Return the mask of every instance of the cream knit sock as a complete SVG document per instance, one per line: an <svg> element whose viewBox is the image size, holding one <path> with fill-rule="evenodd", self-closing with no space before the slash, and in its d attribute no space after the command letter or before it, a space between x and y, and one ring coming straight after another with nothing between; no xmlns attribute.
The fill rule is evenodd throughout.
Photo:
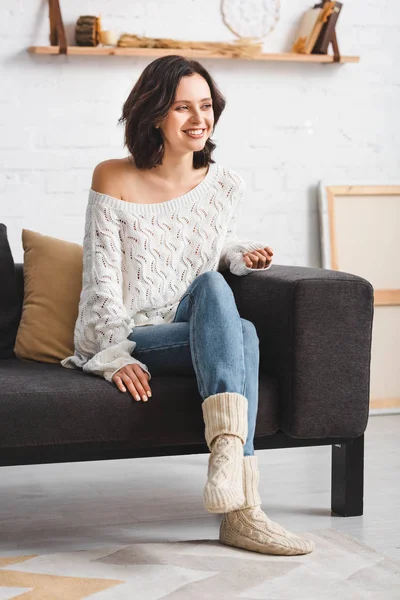
<svg viewBox="0 0 400 600"><path fill-rule="evenodd" d="M243 447L246 442L248 431L247 411L248 407L247 398L237 393L225 392L208 397L202 404L203 414L205 425L205 438L208 446L211 451L208 464L207 482L205 487L203 496L205 508L210 512L217 513L223 513L240 507L244 503L243 480Z"/></svg>
<svg viewBox="0 0 400 600"><path fill-rule="evenodd" d="M268 518L261 508L261 500L257 490L259 481L259 472L257 468L257 457L254 455L243 457L243 484L245 495L245 501L242 507L224 515L220 527L219 541L223 544L261 553L279 555L300 555L312 552L316 546L313 541L304 539L290 532Z"/></svg>

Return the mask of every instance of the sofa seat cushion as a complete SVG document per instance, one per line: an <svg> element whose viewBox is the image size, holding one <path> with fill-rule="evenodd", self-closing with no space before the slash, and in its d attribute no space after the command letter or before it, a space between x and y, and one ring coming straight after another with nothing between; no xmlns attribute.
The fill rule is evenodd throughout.
<svg viewBox="0 0 400 600"><path fill-rule="evenodd" d="M195 377L157 377L152 380L152 396L147 403L135 401L129 393L122 393L111 383L102 378L76 370L65 369L59 364L39 362L16 358L0 359L0 447L5 448L89 442L132 442L132 447L151 446L155 447L205 443L201 401ZM276 380L260 372L259 387L259 401L256 436L272 435L278 431L279 414L278 389Z"/></svg>

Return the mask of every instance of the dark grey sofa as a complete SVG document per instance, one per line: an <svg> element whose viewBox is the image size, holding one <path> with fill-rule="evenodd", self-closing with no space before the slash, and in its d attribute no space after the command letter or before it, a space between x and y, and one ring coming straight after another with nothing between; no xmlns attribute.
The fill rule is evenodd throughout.
<svg viewBox="0 0 400 600"><path fill-rule="evenodd" d="M259 405L254 449L331 445L332 449L332 476L331 511L342 516L363 515L364 432L368 423L371 343L374 306L372 285L366 279L347 273L315 268L274 265L267 272L258 271L239 278L227 272L223 274L233 291L240 315L255 324L260 341ZM151 378L153 396L148 403L137 403L127 394L120 393L114 385L99 377L64 368L60 365L21 360L4 348L13 348L23 301L23 265L9 262L4 282L0 329L3 356L0 360L0 466L203 453L209 452L205 442L201 403L195 378L178 375Z"/></svg>

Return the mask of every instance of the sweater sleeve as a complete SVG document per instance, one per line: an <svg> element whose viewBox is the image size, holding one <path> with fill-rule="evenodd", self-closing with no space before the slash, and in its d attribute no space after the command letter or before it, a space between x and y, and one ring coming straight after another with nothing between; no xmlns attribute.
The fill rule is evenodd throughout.
<svg viewBox="0 0 400 600"><path fill-rule="evenodd" d="M238 178L238 183L233 193L234 197L233 209L233 213L229 221L226 239L220 255L218 270L222 271L229 268L230 272L238 276L243 276L255 271L259 271L260 269L247 267L243 255L248 252L265 248L268 244L264 241L259 241L243 240L238 237L237 232L238 214L241 214L243 210L243 204L245 192L245 184L243 178ZM272 262L266 267L261 270L270 269Z"/></svg>
<svg viewBox="0 0 400 600"><path fill-rule="evenodd" d="M61 361L61 365L67 368L82 368L83 371L100 376L111 382L116 371L129 364L138 364L151 377L147 366L131 356L137 342L127 339L135 325L123 304L123 278L121 266L121 258L122 254L119 217L109 207L97 208L95 202L89 202L86 210L85 231L83 247L83 280L79 306L79 310L74 332L75 354Z"/></svg>

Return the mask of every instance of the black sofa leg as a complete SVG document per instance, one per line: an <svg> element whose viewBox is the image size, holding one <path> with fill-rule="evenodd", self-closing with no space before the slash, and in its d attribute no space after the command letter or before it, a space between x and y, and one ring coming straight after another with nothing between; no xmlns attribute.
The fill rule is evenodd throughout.
<svg viewBox="0 0 400 600"><path fill-rule="evenodd" d="M364 434L346 443L336 444L332 445L331 499L331 512L340 516L359 516L363 515L364 462Z"/></svg>

